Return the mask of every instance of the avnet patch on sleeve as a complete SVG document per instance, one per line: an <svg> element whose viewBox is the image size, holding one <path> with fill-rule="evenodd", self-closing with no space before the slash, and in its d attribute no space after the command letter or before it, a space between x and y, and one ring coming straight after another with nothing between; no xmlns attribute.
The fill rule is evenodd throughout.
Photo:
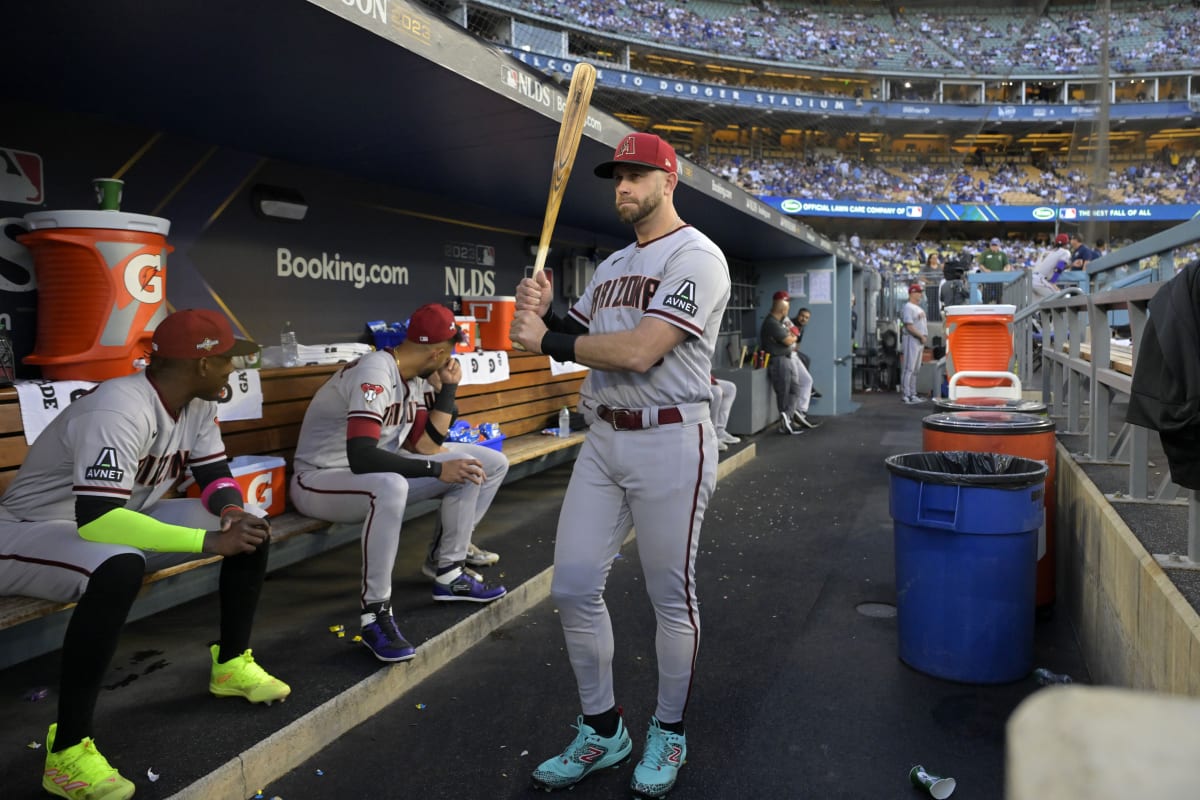
<svg viewBox="0 0 1200 800"><path fill-rule="evenodd" d="M696 300L696 283L692 280L688 279L682 281L672 292L664 297L662 302L663 306L686 314L694 318L699 310Z"/></svg>

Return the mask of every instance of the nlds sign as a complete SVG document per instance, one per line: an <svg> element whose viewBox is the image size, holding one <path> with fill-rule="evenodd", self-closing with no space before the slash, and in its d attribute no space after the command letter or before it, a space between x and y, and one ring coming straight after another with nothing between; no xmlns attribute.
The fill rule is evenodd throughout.
<svg viewBox="0 0 1200 800"><path fill-rule="evenodd" d="M496 262L495 248L489 245L464 242L449 242L444 245L443 254L447 260L468 263L471 267L457 266L445 266L445 293L451 296L487 296L495 293L495 271L490 269L481 269L477 267L494 267Z"/></svg>

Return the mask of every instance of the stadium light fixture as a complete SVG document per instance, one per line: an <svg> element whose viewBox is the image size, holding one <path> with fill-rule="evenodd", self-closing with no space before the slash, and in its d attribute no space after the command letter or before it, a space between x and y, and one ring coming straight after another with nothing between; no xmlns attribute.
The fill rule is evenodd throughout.
<svg viewBox="0 0 1200 800"><path fill-rule="evenodd" d="M298 222L304 219L308 210L308 205L303 196L296 189L259 184L251 189L251 199L252 207L256 214L267 218L290 222Z"/></svg>

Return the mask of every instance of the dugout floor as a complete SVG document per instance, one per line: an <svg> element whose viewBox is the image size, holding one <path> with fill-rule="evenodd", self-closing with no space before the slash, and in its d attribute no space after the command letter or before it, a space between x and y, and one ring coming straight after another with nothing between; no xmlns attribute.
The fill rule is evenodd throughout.
<svg viewBox="0 0 1200 800"><path fill-rule="evenodd" d="M758 456L719 483L706 521L697 569L703 634L688 720L689 761L671 798L809 797L883 800L913 798L906 773L916 762L959 781L956 796L978 800L1003 798L1004 722L1019 702L1038 688L1032 678L997 687L942 682L899 662L895 618L862 615L860 603L896 603L885 455L921 449L921 420L932 406L904 406L893 393L855 395L863 407L796 438L765 431L752 439ZM95 738L103 753L137 784L137 798L169 797L380 670L410 670L412 665L384 666L329 626L356 627L357 548L353 545L270 575L253 641L257 659L294 688L289 701L265 708L207 695L206 642L216 635L213 597L129 625L100 697ZM299 767L261 787L266 798L514 798L544 796L530 790L529 770L569 742L578 706L554 608L544 600L435 672L389 707L339 738ZM503 556L491 573L512 588L529 582L550 564L558 507L571 468L561 467L503 488L476 541ZM57 654L1 671L3 734L0 738L0 777L6 798L38 798L43 752L27 746L42 741L54 713ZM655 694L653 628L634 543L614 567L607 595L618 643L615 664L618 694L639 751ZM433 604L416 568L433 523L430 516L409 524L396 573L395 606L405 636L420 644L483 610ZM1035 664L1087 680L1076 641L1063 614L1037 625ZM626 798L631 765L590 777L570 793L572 798ZM43 701L23 699L41 686L51 690ZM722 456L736 456L747 441Z"/></svg>

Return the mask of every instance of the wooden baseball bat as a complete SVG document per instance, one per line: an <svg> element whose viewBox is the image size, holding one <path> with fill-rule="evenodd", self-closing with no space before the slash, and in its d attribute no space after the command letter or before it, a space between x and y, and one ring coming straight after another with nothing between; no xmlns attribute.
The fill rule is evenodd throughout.
<svg viewBox="0 0 1200 800"><path fill-rule="evenodd" d="M578 150L596 77L595 67L586 63L577 63L573 71L556 145L549 193L533 271L534 275L544 269L555 224L562 202L566 187ZM525 350L519 343L513 341L513 347L518 350Z"/></svg>
<svg viewBox="0 0 1200 800"><path fill-rule="evenodd" d="M577 63L573 71L559 132L555 153L549 192L534 268L535 274L544 268L553 231L569 177L576 157L596 77L596 70L591 64Z"/></svg>

